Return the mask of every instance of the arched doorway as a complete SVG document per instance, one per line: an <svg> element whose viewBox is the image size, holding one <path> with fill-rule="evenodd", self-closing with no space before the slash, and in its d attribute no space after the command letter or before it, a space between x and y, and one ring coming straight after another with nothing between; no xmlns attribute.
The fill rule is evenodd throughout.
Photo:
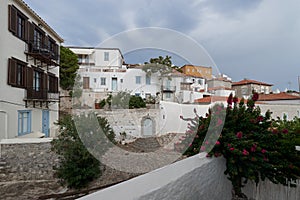
<svg viewBox="0 0 300 200"><path fill-rule="evenodd" d="M141 130L142 128L141 132L143 137L150 137L154 135L155 131L155 123L154 118L153 120L150 116L146 116L142 118L141 125Z"/></svg>

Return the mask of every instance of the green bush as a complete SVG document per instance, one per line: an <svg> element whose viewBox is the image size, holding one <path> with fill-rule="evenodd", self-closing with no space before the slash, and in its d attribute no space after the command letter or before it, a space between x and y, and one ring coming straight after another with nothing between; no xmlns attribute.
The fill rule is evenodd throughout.
<svg viewBox="0 0 300 200"><path fill-rule="evenodd" d="M143 99L139 96L131 96L129 102L129 107L130 109L139 108L145 108L146 106L146 104Z"/></svg>
<svg viewBox="0 0 300 200"><path fill-rule="evenodd" d="M290 122L277 120L278 121L271 120L271 114L269 111L262 115L260 108L255 106L255 102L258 98L258 94L254 93L252 98L248 100L246 106L243 99L238 104L238 98L233 98L231 94L228 99L228 105L226 109L223 105L217 105L211 108L205 118L197 116L190 121L189 129L186 134L186 138L179 144L175 147L180 150L185 146L190 146L184 153L189 156L206 151L208 152L207 157L216 157L223 156L226 160L226 168L225 173L232 184L235 196L241 197L245 197L241 190L248 180L252 180L257 183L261 180L267 178L274 183L279 184L297 186L292 183L300 177L300 153L295 150L295 145L299 145L296 138L299 138L299 119ZM220 133L220 137L216 139L216 133ZM224 118L219 116L225 116L225 122L222 128Z"/></svg>
<svg viewBox="0 0 300 200"><path fill-rule="evenodd" d="M58 138L52 141L52 150L60 156L60 161L59 165L56 169L57 176L61 179L63 184L65 184L69 187L78 189L87 186L87 184L101 175L100 167L101 163L95 158L89 152L84 145L77 132L74 119L70 115L66 115L57 123L60 127L59 134ZM115 136L106 119L104 118L98 118L100 126L105 134L113 141ZM87 118L83 120L86 120L90 117L82 115L78 118Z"/></svg>

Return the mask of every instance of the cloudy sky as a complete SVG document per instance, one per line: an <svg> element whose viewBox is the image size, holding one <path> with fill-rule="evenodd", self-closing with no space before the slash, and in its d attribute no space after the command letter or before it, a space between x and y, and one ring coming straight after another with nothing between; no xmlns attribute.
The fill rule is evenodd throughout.
<svg viewBox="0 0 300 200"><path fill-rule="evenodd" d="M298 90L298 84L297 79L300 74L300 0L192 0L186 1L176 0L49 0L24 0L34 10L65 39L65 46L95 46L114 35L124 31L146 27L160 27L177 31L190 37L203 46L214 61L221 73L227 74L235 81L247 78L274 84L273 90L278 88L282 91L286 88ZM142 63L150 58L130 53L124 57L127 63ZM174 65L186 64L181 59L174 59ZM148 52L150 57L154 55L153 52ZM203 65L203 63L191 63L197 65ZM160 40L165 38L160 36Z"/></svg>

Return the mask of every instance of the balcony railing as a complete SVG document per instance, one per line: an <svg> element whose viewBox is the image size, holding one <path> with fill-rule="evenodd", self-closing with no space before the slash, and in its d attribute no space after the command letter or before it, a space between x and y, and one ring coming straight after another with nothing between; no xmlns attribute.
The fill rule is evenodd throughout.
<svg viewBox="0 0 300 200"><path fill-rule="evenodd" d="M58 60L58 49L55 50L55 47L52 46L52 49L50 45L42 43L43 42L32 41L28 41L30 42L26 43L25 49L25 53L30 54L30 55L39 59L48 59L49 61L54 60Z"/></svg>
<svg viewBox="0 0 300 200"><path fill-rule="evenodd" d="M32 87L33 88L27 88L26 91L26 99L29 100L38 100L51 101L55 101L59 100L59 92L49 92L48 90L40 88L36 88Z"/></svg>
<svg viewBox="0 0 300 200"><path fill-rule="evenodd" d="M161 90L164 92L175 92L176 90L176 86L161 86Z"/></svg>

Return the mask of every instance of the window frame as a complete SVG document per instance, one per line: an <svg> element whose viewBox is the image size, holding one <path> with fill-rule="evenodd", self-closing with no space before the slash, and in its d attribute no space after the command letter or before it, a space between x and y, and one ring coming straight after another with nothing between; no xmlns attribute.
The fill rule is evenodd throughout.
<svg viewBox="0 0 300 200"><path fill-rule="evenodd" d="M8 59L8 73L7 84L13 86L13 87L24 88L26 87L26 75L27 63L24 62L12 57Z"/></svg>
<svg viewBox="0 0 300 200"><path fill-rule="evenodd" d="M146 81L145 79L146 85L151 85L151 76L147 75L146 76Z"/></svg>
<svg viewBox="0 0 300 200"><path fill-rule="evenodd" d="M32 132L31 128L32 112L31 110L19 110L17 111L18 113L18 136L22 136L28 134ZM27 119L27 123L26 126L27 130L24 130L24 120ZM24 119L24 114L27 113L27 117L25 118ZM20 126L21 123L21 128Z"/></svg>
<svg viewBox="0 0 300 200"><path fill-rule="evenodd" d="M104 52L104 61L109 61L109 52Z"/></svg>
<svg viewBox="0 0 300 200"><path fill-rule="evenodd" d="M141 84L141 76L135 76L135 83L137 84Z"/></svg>
<svg viewBox="0 0 300 200"><path fill-rule="evenodd" d="M100 77L100 85L102 86L106 86L106 77Z"/></svg>

